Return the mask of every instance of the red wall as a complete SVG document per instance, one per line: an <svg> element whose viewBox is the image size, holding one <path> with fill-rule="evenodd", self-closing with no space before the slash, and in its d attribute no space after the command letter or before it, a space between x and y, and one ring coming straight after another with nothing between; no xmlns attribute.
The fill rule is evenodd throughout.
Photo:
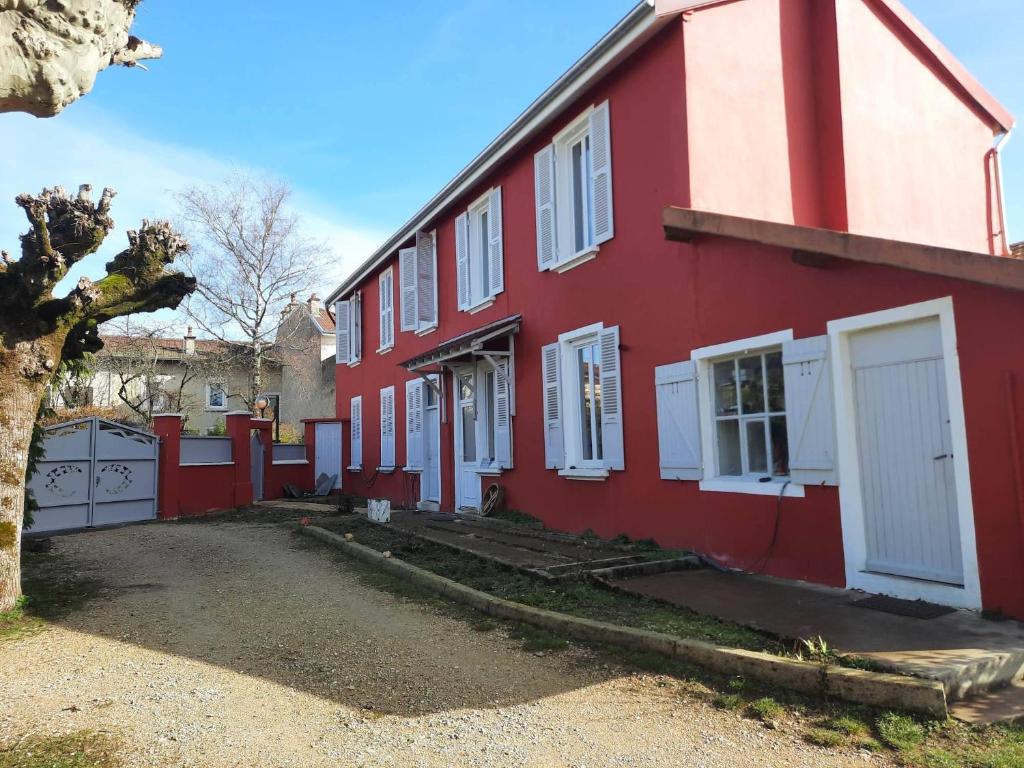
<svg viewBox="0 0 1024 768"><path fill-rule="evenodd" d="M400 471L368 482L379 459L379 389L396 385L396 463L404 463L404 381L410 377L397 363L457 335L516 312L524 316L515 344L516 410L513 426L514 469L501 475L508 505L563 529L656 538L662 545L695 549L736 567L749 567L766 555L778 510L775 497L701 492L697 483L660 480L653 368L688 358L694 348L791 328L797 338L823 334L828 320L952 295L957 317L984 605L1024 615L1024 558L1011 464L1004 372L1009 369L1024 382L1024 343L1019 334L998 334L992 329L1024 327L1024 305L1018 294L889 268L850 264L821 269L797 266L785 251L711 238L687 245L665 242L659 216L666 203L686 204L691 193L686 149L687 117L682 91L684 76L684 25L673 24L566 112L560 120L437 221L440 329L422 338L396 330L396 349L376 355L378 303L376 274L363 283L364 359L357 367L337 367L338 415L347 418L351 396L363 395L363 474L345 472L345 491L402 501L410 499L409 479ZM572 481L544 468L540 348L562 333L599 321L620 326L626 469L603 482ZM594 260L563 274L537 272L532 155L585 107L610 99L616 233ZM778 539L766 570L776 575L842 586L845 576L837 490L811 487L804 498L783 499ZM458 312L455 288L454 217L493 184L503 186L506 289L491 307L475 316ZM449 422L442 425L442 508L454 508L451 401L448 396ZM807 165L814 165L825 150L814 144ZM827 216L834 199L823 202L815 215Z"/></svg>

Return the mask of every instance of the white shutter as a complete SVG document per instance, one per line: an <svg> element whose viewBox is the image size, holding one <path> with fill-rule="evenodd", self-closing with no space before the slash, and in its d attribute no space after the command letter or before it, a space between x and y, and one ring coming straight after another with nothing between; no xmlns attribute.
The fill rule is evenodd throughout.
<svg viewBox="0 0 1024 768"><path fill-rule="evenodd" d="M512 465L511 434L511 409L510 405L511 387L508 379L509 371L509 366L507 362L501 362L495 372L494 434L495 438L495 461L498 466L504 469L510 469Z"/></svg>
<svg viewBox="0 0 1024 768"><path fill-rule="evenodd" d="M417 315L420 328L437 324L436 251L434 234L418 232L416 238L417 290Z"/></svg>
<svg viewBox="0 0 1024 768"><path fill-rule="evenodd" d="M336 301L335 306L336 334L336 363L341 364L350 362L350 326L351 318L349 301Z"/></svg>
<svg viewBox="0 0 1024 768"><path fill-rule="evenodd" d="M395 466L395 418L394 387L390 386L380 391L380 466L390 468Z"/></svg>
<svg viewBox="0 0 1024 768"><path fill-rule="evenodd" d="M356 467L362 467L362 400L361 396L356 396L351 399L350 422L350 438L351 444L350 448L351 466Z"/></svg>
<svg viewBox="0 0 1024 768"><path fill-rule="evenodd" d="M828 335L791 341L783 343L783 357L790 477L794 483L813 485L838 485L837 469L835 455L835 423Z"/></svg>
<svg viewBox="0 0 1024 768"><path fill-rule="evenodd" d="M361 361L362 347L362 331L361 320L362 316L361 305L361 291L354 293L350 303L350 307L352 315L351 324L351 341L350 362L354 363Z"/></svg>
<svg viewBox="0 0 1024 768"><path fill-rule="evenodd" d="M697 368L695 361L685 361L678 363L657 367L655 371L659 450L661 478L669 480L703 480L698 401Z"/></svg>
<svg viewBox="0 0 1024 768"><path fill-rule="evenodd" d="M489 195L488 208L488 253L485 257L489 259L489 286L484 286L489 296L493 297L504 290L503 228L502 217L502 193L500 187L493 190Z"/></svg>
<svg viewBox="0 0 1024 768"><path fill-rule="evenodd" d="M547 146L535 155L535 195L537 238L537 256L539 270L543 271L548 269L556 263L555 172L555 154L553 146Z"/></svg>
<svg viewBox="0 0 1024 768"><path fill-rule="evenodd" d="M469 234L469 215L467 211L458 216L455 223L456 229L456 255L458 306L459 310L465 310L471 307L471 280Z"/></svg>
<svg viewBox="0 0 1024 768"><path fill-rule="evenodd" d="M379 336L380 348L384 349L393 346L393 272L389 270L381 274L379 281Z"/></svg>
<svg viewBox="0 0 1024 768"><path fill-rule="evenodd" d="M599 335L602 438L603 460L607 468L615 470L624 470L624 462L620 357L619 348L619 327L612 327L601 331Z"/></svg>
<svg viewBox="0 0 1024 768"><path fill-rule="evenodd" d="M400 326L402 331L414 331L418 330L417 253L417 248L408 248L399 250L400 282Z"/></svg>
<svg viewBox="0 0 1024 768"><path fill-rule="evenodd" d="M551 469L562 469L565 465L565 452L563 428L560 368L560 345L555 343L542 347L542 376L545 436L545 467Z"/></svg>
<svg viewBox="0 0 1024 768"><path fill-rule="evenodd" d="M594 109L589 118L589 128L591 152L591 185L593 200L592 221L594 233L594 244L598 245L611 239L614 234L612 179L612 158L610 132L609 105L606 101Z"/></svg>
<svg viewBox="0 0 1024 768"><path fill-rule="evenodd" d="M418 378L406 382L406 439L407 459L406 466L410 469L421 469L423 464L423 431L424 383Z"/></svg>

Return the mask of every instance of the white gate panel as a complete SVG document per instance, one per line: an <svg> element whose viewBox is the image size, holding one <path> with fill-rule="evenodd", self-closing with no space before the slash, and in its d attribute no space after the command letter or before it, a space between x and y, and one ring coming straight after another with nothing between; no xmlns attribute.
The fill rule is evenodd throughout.
<svg viewBox="0 0 1024 768"><path fill-rule="evenodd" d="M314 479L324 474L328 476L337 475L334 489L340 489L342 485L342 434L341 423L327 423L315 424L315 466Z"/></svg>
<svg viewBox="0 0 1024 768"><path fill-rule="evenodd" d="M156 515L158 439L150 433L94 417L48 427L43 442L43 457L27 485L40 508L34 513L35 522L28 532L36 533L115 524L153 519Z"/></svg>

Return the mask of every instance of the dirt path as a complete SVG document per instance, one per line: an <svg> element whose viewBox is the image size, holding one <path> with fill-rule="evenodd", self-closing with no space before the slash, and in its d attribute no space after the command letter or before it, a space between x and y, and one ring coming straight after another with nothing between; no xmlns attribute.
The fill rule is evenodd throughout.
<svg viewBox="0 0 1024 768"><path fill-rule="evenodd" d="M56 554L70 569L108 583L100 597L47 632L3 644L0 672L0 741L28 733L57 734L82 729L108 730L123 737L131 766L303 766L576 766L818 766L883 765L881 758L863 753L837 753L806 745L792 729L774 730L686 697L686 684L670 678L633 673L605 664L580 648L541 657L524 652L501 632L477 633L465 622L365 585L348 566L279 527L237 524L162 524L55 538Z"/></svg>

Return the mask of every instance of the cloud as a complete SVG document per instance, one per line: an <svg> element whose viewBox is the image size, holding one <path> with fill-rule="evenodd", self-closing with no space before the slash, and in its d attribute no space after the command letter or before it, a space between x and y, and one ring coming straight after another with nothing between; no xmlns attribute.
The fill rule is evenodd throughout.
<svg viewBox="0 0 1024 768"><path fill-rule="evenodd" d="M17 238L27 227L22 211L13 204L17 193L40 191L43 187L61 185L73 191L82 183L92 183L96 197L103 187L113 187L118 193L112 209L117 228L109 235L100 251L77 264L61 286L58 294L70 287L81 276L102 277L104 264L127 244L125 230L137 227L143 219L173 218L176 208L174 192L188 185L216 182L241 167L197 149L149 139L128 129L98 109L76 104L76 108L54 119L37 119L18 114L4 115L0 123L0 236L0 245L16 256L19 244ZM383 241L387 234L346 220L325 203L295 188L293 200L295 212L302 218L308 236L328 242L331 252L324 255L320 290L322 297L331 291ZM266 169L242 168L264 174Z"/></svg>

